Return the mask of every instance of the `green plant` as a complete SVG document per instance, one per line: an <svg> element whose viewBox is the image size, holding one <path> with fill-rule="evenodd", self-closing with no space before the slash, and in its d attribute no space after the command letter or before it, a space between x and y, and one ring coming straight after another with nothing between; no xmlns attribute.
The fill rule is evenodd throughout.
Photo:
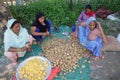
<svg viewBox="0 0 120 80"><path fill-rule="evenodd" d="M120 5L120 0L114 0L116 1L108 0L94 0L86 1L78 0L78 2L76 2L73 0L73 3L72 10L69 9L69 0L40 0L36 1L32 3L28 3L27 5L17 6L10 6L10 9L14 17L15 18L19 20L22 24L23 25L28 25L30 26L35 18L35 14L38 12L44 12L48 20L49 18L55 26L65 25L72 26L75 22L77 19L77 18L81 12L82 11L85 9L85 5L89 3L90 4L91 4L94 11L100 6L102 5L109 9L110 9L115 12L116 11L118 11L120 6L119 3Z"/></svg>
<svg viewBox="0 0 120 80"><path fill-rule="evenodd" d="M15 18L19 20L23 25L30 25L34 19L35 18L35 14L40 11L45 13L46 17L52 21L54 25L55 24L57 26L63 25L67 25L69 26L73 25L76 20L77 20L78 12L77 13L78 9L75 8L75 4L74 7L73 5L74 11L70 11L68 5L64 0L58 1L53 0L49 1L44 0L40 0L40 1L32 3L27 4L29 5L19 6L10 6L10 9L14 17Z"/></svg>

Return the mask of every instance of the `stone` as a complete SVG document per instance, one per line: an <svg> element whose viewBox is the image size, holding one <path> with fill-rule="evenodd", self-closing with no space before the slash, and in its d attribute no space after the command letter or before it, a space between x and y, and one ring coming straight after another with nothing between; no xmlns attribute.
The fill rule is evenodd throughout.
<svg viewBox="0 0 120 80"><path fill-rule="evenodd" d="M3 29L5 27L6 23L8 20L8 19L12 18L12 16L10 10L7 6L2 3L0 3L0 29Z"/></svg>
<svg viewBox="0 0 120 80"><path fill-rule="evenodd" d="M9 19L13 17L12 16L10 10L5 4L1 3L0 4L0 43L3 39L3 34L6 28L6 24Z"/></svg>

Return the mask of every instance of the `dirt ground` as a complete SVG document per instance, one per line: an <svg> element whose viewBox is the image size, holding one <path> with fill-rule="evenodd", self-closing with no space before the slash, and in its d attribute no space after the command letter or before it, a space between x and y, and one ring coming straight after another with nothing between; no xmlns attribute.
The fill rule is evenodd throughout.
<svg viewBox="0 0 120 80"><path fill-rule="evenodd" d="M120 52L105 52L104 56L105 54L105 59L104 60L92 61L91 59L91 67L90 65L91 70L91 74L90 77L91 75L91 80L120 80Z"/></svg>
<svg viewBox="0 0 120 80"><path fill-rule="evenodd" d="M91 79L92 80L120 80L120 62L119 64L120 60L120 52L106 52L104 53L105 57L103 60L93 61L92 59L90 65L91 73L90 75ZM7 59L4 57L3 56L0 60L0 80L10 80L10 77L14 74L15 70L16 67L11 64L11 62Z"/></svg>

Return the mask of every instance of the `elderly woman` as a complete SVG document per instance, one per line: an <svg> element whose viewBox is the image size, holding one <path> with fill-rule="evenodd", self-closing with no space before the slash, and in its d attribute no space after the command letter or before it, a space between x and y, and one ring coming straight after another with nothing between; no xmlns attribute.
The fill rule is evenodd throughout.
<svg viewBox="0 0 120 80"><path fill-rule="evenodd" d="M99 22L96 22L96 19L94 17L90 17L87 21L86 24L88 25L86 27L80 26L79 25L78 33L79 41L81 45L82 45L87 49L91 51L93 56L91 57L95 60L98 58L103 58L105 57L101 54L101 50L103 42L105 43L109 42L108 41L105 35Z"/></svg>
<svg viewBox="0 0 120 80"><path fill-rule="evenodd" d="M21 26L19 22L15 19L10 19L7 23L7 29L4 34L4 45L5 51L4 55L10 59L13 63L17 64L17 58L20 57L24 56L24 55L26 52L31 50L31 47L30 47L32 43L32 36L29 35L26 29Z"/></svg>

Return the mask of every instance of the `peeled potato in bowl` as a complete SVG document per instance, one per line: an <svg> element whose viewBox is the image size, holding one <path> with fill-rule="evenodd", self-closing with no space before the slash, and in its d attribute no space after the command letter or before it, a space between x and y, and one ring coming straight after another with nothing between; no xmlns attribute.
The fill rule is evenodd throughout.
<svg viewBox="0 0 120 80"><path fill-rule="evenodd" d="M17 68L17 71L16 76L17 80L46 80L49 75L51 71L51 64L47 58L39 56L33 56L35 57L31 57L22 62Z"/></svg>

